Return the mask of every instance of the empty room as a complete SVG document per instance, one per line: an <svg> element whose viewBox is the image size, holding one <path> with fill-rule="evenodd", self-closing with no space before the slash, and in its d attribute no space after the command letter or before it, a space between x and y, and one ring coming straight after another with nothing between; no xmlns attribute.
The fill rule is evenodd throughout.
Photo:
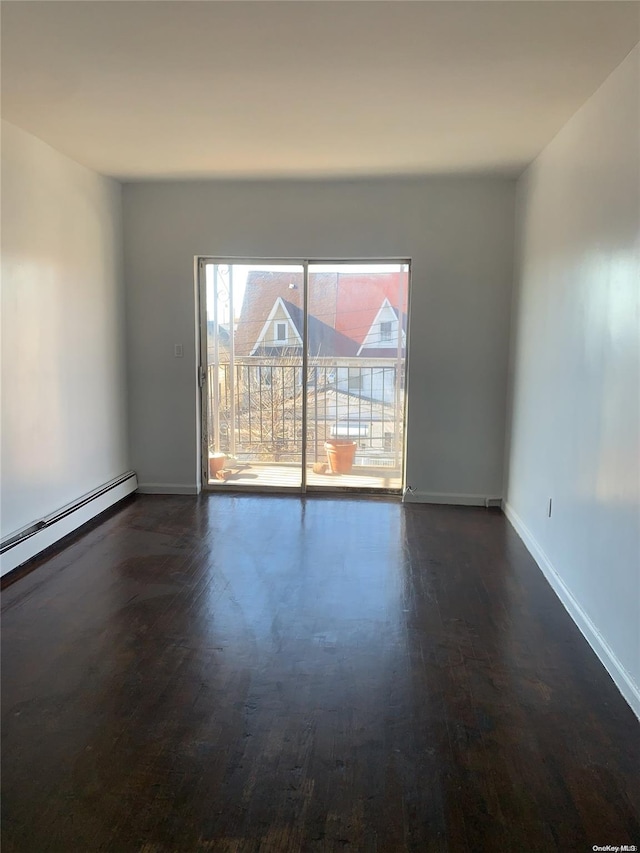
<svg viewBox="0 0 640 853"><path fill-rule="evenodd" d="M640 835L640 3L622 1L378 0L1 0L1 271L1 836L3 853L331 853L446 853L638 850Z"/></svg>

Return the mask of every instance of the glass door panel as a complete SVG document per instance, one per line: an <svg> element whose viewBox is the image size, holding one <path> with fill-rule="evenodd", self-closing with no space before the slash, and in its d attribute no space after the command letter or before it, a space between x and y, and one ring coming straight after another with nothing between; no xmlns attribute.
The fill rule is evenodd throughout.
<svg viewBox="0 0 640 853"><path fill-rule="evenodd" d="M260 490L302 489L303 431L304 267L300 264L250 263L227 263L206 261L204 272L206 331L206 360L203 401L205 480L209 487Z"/></svg>
<svg viewBox="0 0 640 853"><path fill-rule="evenodd" d="M361 263L312 263L308 269L307 414L307 490L320 489L401 490L403 479L404 442L404 389L409 271L409 264Z"/></svg>

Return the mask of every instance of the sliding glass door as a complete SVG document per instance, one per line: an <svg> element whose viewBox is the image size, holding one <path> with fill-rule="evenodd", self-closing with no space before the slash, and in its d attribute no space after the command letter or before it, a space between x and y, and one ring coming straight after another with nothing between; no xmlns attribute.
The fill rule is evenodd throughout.
<svg viewBox="0 0 640 853"><path fill-rule="evenodd" d="M350 263L199 260L201 336L202 478L208 488L252 490L382 490L401 491L404 451L404 391L409 263Z"/></svg>
<svg viewBox="0 0 640 853"><path fill-rule="evenodd" d="M309 489L343 489L400 490L402 486L404 447L404 390L407 305L409 272L407 264L313 263L309 265L308 297L307 382L309 443L307 447L307 462L311 465L307 481Z"/></svg>
<svg viewBox="0 0 640 853"><path fill-rule="evenodd" d="M206 452L205 481L212 485L255 487L270 489L300 489L302 485L303 437L302 431L303 410L304 272L302 264L259 264L222 263L213 261L204 263L204 276L206 329L202 330L206 346L203 353L205 367L203 403Z"/></svg>

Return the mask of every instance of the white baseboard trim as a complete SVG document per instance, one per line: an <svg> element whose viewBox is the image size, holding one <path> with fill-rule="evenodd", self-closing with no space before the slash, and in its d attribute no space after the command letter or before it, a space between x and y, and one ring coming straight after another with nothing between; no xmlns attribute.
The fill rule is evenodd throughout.
<svg viewBox="0 0 640 853"><path fill-rule="evenodd" d="M417 491L410 492L406 491L403 498L404 503L422 503L446 505L471 506L501 506L501 497L471 494L432 493Z"/></svg>
<svg viewBox="0 0 640 853"><path fill-rule="evenodd" d="M134 472L127 473L81 497L76 501L37 521L3 543L3 551L0 555L0 577L20 566L77 529L136 490L137 480ZM18 540L12 545L12 539Z"/></svg>
<svg viewBox="0 0 640 853"><path fill-rule="evenodd" d="M138 493L143 494L156 494L179 495L198 495L201 489L196 485L170 484L160 483L139 483L137 489Z"/></svg>
<svg viewBox="0 0 640 853"><path fill-rule="evenodd" d="M505 514L543 573L545 577L569 614L607 671L622 695L640 720L640 690L592 621L566 585L531 532L510 504L506 502L504 508Z"/></svg>

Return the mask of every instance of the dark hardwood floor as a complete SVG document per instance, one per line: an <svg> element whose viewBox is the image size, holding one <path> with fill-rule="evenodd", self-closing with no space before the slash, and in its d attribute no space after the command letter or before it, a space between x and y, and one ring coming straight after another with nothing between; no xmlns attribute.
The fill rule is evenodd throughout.
<svg viewBox="0 0 640 853"><path fill-rule="evenodd" d="M640 844L638 722L500 512L365 500L227 495L207 497L138 497L46 559L4 591L2 613L2 851L88 853L92 851L270 853L301 851L591 851L594 845Z"/></svg>

